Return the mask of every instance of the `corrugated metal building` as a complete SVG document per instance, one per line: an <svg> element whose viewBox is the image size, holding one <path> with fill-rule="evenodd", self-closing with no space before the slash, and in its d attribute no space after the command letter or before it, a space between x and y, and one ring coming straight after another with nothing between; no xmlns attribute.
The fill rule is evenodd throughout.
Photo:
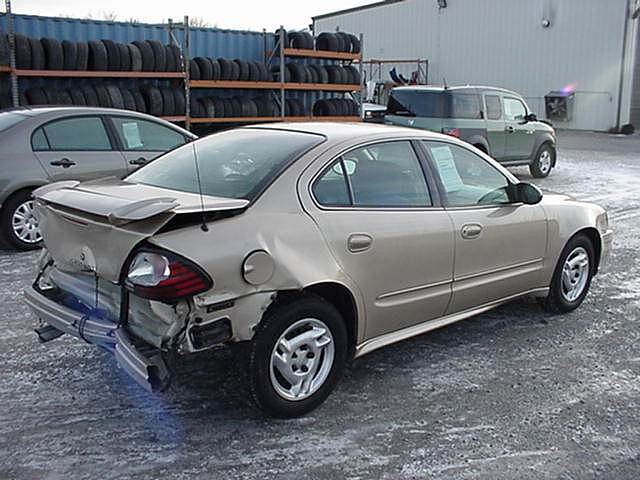
<svg viewBox="0 0 640 480"><path fill-rule="evenodd" d="M476 84L499 86L515 90L524 96L533 112L544 118L544 97L548 92L571 88L575 90L572 120L553 123L562 128L605 130L632 122L640 129L640 35L635 17L640 13L640 2L636 0L391 0L313 17L314 32L339 30L364 33L363 55L365 59L427 58L429 62L429 83L442 84L444 78L449 85Z"/></svg>

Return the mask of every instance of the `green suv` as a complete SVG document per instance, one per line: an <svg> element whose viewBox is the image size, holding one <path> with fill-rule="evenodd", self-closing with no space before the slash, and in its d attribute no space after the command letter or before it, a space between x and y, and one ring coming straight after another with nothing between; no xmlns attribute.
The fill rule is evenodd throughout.
<svg viewBox="0 0 640 480"><path fill-rule="evenodd" d="M548 124L537 120L536 116L530 112L523 98L515 92L500 88L475 86L453 87L408 86L394 88L389 98L385 123L435 131L457 137L473 145L505 165L528 165L532 175L538 178L547 177L556 163L556 137L554 129Z"/></svg>

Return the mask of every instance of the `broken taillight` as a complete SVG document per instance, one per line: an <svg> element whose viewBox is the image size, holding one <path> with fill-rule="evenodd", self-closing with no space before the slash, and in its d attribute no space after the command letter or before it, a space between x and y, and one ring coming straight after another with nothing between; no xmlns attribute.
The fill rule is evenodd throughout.
<svg viewBox="0 0 640 480"><path fill-rule="evenodd" d="M460 129L456 128L443 127L442 129L442 133L446 135L452 136L458 138L460 137L459 130Z"/></svg>
<svg viewBox="0 0 640 480"><path fill-rule="evenodd" d="M171 252L157 251L139 251L130 262L125 280L125 286L137 296L154 300L167 301L173 301L200 293L209 289L214 285L208 274L192 262Z"/></svg>

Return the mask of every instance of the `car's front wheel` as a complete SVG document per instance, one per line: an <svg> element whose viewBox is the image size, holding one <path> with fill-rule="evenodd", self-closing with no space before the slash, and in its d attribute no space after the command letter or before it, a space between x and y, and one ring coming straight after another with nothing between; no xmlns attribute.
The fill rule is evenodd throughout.
<svg viewBox="0 0 640 480"><path fill-rule="evenodd" d="M531 175L536 178L543 178L548 176L555 162L556 151L550 144L546 143L541 145L534 157L532 162L529 167Z"/></svg>
<svg viewBox="0 0 640 480"><path fill-rule="evenodd" d="M270 415L283 418L297 417L311 411L323 402L333 389L342 374L347 357L347 332L341 315L331 304L316 296L307 295L285 302L280 302L268 310L258 328L251 343L248 378L250 391L257 406Z"/></svg>
<svg viewBox="0 0 640 480"><path fill-rule="evenodd" d="M0 222L2 230L2 236L8 246L24 250L32 250L41 246L42 236L33 210L34 204L31 190L23 190L9 197L3 206L0 216Z"/></svg>

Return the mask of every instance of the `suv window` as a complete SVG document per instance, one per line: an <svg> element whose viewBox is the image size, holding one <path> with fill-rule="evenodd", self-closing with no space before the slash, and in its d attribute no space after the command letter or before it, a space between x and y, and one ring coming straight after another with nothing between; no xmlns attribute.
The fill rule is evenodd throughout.
<svg viewBox="0 0 640 480"><path fill-rule="evenodd" d="M501 119L502 115L501 101L499 96L495 95L485 95L485 100L487 115L487 119L496 120Z"/></svg>
<svg viewBox="0 0 640 480"><path fill-rule="evenodd" d="M456 145L434 142L423 142L432 158L438 174L439 180L445 194L443 200L444 206L455 207L510 203L508 192L509 182L507 178L484 159L466 149Z"/></svg>
<svg viewBox="0 0 640 480"><path fill-rule="evenodd" d="M102 151L111 150L112 147L105 128L102 119L98 117L74 117L51 122L45 125L35 132L32 138L32 145L35 150L44 150L48 149L56 151L64 150L79 151ZM49 143L43 142L43 136L40 131L44 131L44 139Z"/></svg>
<svg viewBox="0 0 640 480"><path fill-rule="evenodd" d="M122 140L124 150L159 151L167 151L185 143L185 137L180 133L172 129L154 122L131 117L112 117L116 129Z"/></svg>
<svg viewBox="0 0 640 480"><path fill-rule="evenodd" d="M523 120L526 114L526 108L522 101L515 98L504 98L504 106L505 116L507 120Z"/></svg>
<svg viewBox="0 0 640 480"><path fill-rule="evenodd" d="M450 118L474 119L478 119L482 118L479 97L477 94L469 93L452 93L450 96L451 100L450 111Z"/></svg>
<svg viewBox="0 0 640 480"><path fill-rule="evenodd" d="M387 115L430 117L442 117L444 113L443 104L443 96L441 92L434 92L414 90L392 90L387 107Z"/></svg>
<svg viewBox="0 0 640 480"><path fill-rule="evenodd" d="M322 205L330 206L399 207L423 207L432 205L423 171L416 155L409 141L394 141L374 144L359 148L346 153L330 166L314 184L312 190L317 201Z"/></svg>

